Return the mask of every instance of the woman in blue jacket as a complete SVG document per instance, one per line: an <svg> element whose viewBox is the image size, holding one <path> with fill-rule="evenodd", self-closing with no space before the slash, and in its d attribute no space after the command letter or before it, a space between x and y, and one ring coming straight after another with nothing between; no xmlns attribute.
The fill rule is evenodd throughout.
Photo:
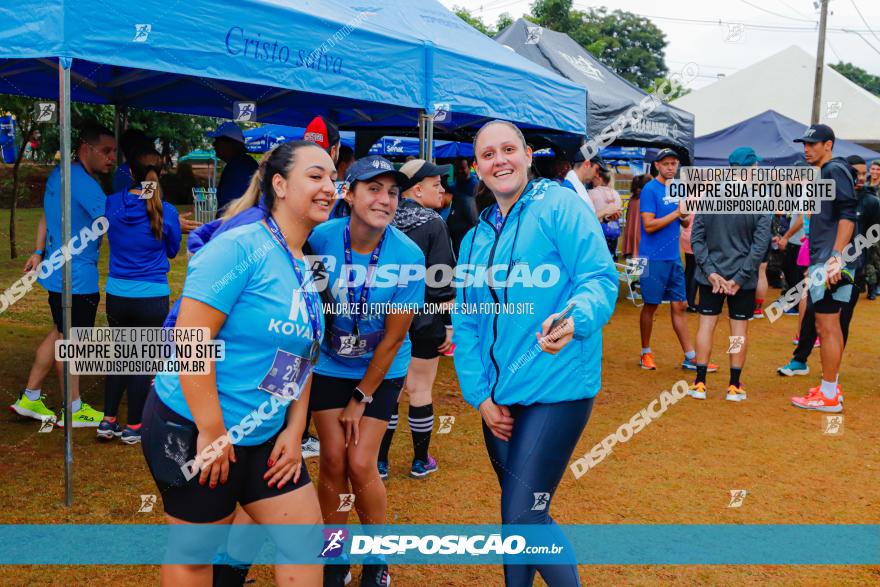
<svg viewBox="0 0 880 587"><path fill-rule="evenodd" d="M465 279L457 291L457 312L453 315L456 371L464 398L482 414L485 444L502 489L501 514L503 524L555 524L549 515L550 502L589 417L601 380L602 328L612 315L617 295L617 274L598 221L584 202L550 180L530 179L532 153L519 129L506 121L491 121L476 134L474 147L478 174L496 201L481 213L479 223L463 238L456 277ZM531 585L537 570L550 587L580 585L576 565L505 565L506 586ZM569 305L573 307L567 319L550 329L554 318ZM543 507L534 507L540 497Z"/></svg>
<svg viewBox="0 0 880 587"><path fill-rule="evenodd" d="M106 199L105 215L109 221L108 238L110 246L109 275L105 284L107 318L110 327L161 327L168 310L170 290L167 277L170 267L169 259L176 257L181 246L181 232L177 210L170 204L163 201L159 179L163 169L161 155L150 146L135 154L129 162L135 187L127 187ZM141 419L150 384L150 375L107 375L105 382L105 402L104 417L97 429L97 437L107 439L118 437L126 444L135 444L141 441ZM122 394L128 389L128 417L125 429L120 426L117 416Z"/></svg>

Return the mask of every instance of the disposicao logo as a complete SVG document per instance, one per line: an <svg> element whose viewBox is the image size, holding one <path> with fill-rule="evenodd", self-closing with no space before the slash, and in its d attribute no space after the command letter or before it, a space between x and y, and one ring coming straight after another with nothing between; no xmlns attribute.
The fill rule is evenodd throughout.
<svg viewBox="0 0 880 587"><path fill-rule="evenodd" d="M335 558L340 556L344 551L345 542L349 535L347 530L343 529L323 529L324 537L324 543L319 558Z"/></svg>

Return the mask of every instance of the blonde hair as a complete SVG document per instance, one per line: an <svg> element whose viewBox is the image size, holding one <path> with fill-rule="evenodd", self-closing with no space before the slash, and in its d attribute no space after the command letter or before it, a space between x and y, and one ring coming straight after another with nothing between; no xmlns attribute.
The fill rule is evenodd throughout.
<svg viewBox="0 0 880 587"><path fill-rule="evenodd" d="M164 213L162 199L162 191L159 176L159 169L154 165L149 164L147 160L151 158L156 158L161 162L161 155L152 147L139 152L129 164L135 182L139 183L147 181L155 183L155 189L152 196L145 201L152 233L157 240L161 240L164 233Z"/></svg>

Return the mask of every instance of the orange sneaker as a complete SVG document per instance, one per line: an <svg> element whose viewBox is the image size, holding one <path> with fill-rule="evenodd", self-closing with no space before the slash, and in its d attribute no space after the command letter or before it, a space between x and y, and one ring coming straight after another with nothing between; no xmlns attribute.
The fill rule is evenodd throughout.
<svg viewBox="0 0 880 587"><path fill-rule="evenodd" d="M727 393L725 399L729 401L739 402L747 399L747 395L741 383L739 386L731 385L728 386Z"/></svg>
<svg viewBox="0 0 880 587"><path fill-rule="evenodd" d="M697 367L694 359L689 359L686 357L682 360L681 368L696 371ZM718 366L710 362L707 365L707 372L717 372Z"/></svg>
<svg viewBox="0 0 880 587"><path fill-rule="evenodd" d="M791 404L800 408L825 412L838 413L843 410L843 398L840 386L838 384L836 397L832 399L827 398L821 391L819 386L809 389L807 395L800 397L791 397Z"/></svg>
<svg viewBox="0 0 880 587"><path fill-rule="evenodd" d="M698 399L706 399L707 395L706 384L702 382L697 382L689 387L688 391L688 395L693 398Z"/></svg>
<svg viewBox="0 0 880 587"><path fill-rule="evenodd" d="M657 367L653 357L652 353L646 353L641 355L640 361L640 365L642 369L649 370L656 370Z"/></svg>

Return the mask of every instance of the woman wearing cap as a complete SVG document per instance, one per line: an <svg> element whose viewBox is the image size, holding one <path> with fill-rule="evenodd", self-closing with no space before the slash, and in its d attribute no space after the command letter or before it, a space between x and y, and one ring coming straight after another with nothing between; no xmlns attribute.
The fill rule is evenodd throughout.
<svg viewBox="0 0 880 587"><path fill-rule="evenodd" d="M328 272L327 286L345 310L334 317L316 367L310 405L321 441L319 495L325 524L346 524L350 507L340 512L341 499L356 509L362 524L384 524L386 512L386 493L376 466L379 448L401 390L410 361L411 345L407 334L415 312L425 302L424 277L414 277L408 268L423 268L426 257L404 233L390 225L397 209L400 189L410 180L382 157L372 156L357 160L349 170L347 200L351 208L351 216L332 220L316 228L308 240L313 250L324 259ZM361 586L386 585L390 581L385 561L375 559L364 565ZM344 585L349 566L331 565L326 568L324 585Z"/></svg>
<svg viewBox="0 0 880 587"><path fill-rule="evenodd" d="M482 212L479 224L464 238L459 259L467 266L490 269L487 280L466 280L457 291L457 310L453 315L456 369L464 399L481 412L486 446L501 487L501 516L503 524L548 524L551 532L560 533L549 514L550 502L586 424L601 383L602 328L612 315L617 295L617 277L598 220L586 204L550 180L533 180L529 172L532 154L518 128L506 121L491 121L477 132L474 146L478 175L497 201ZM579 585L576 564L537 565L504 565L507 586L531 585L536 571L552 586ZM521 304L519 312L497 311L497 304ZM560 312L562 320L551 329L551 324ZM546 507L533 508L539 496ZM496 307L492 313L478 309Z"/></svg>
<svg viewBox="0 0 880 587"><path fill-rule="evenodd" d="M168 311L170 291L167 274L170 269L169 259L176 257L180 248L181 232L177 210L163 199L159 178L162 173L162 157L153 147L142 147L139 152L130 153L129 164L135 187L130 187L131 181L118 192L107 198L105 214L109 221L108 240L110 244L110 271L106 283L106 303L108 323L110 327L160 327ZM98 438L109 439L119 438L124 444L135 444L141 441L141 417L150 386L150 375L129 375L109 374L105 381L105 416L96 430ZM128 390L128 413L125 429L118 423L117 416L122 396Z"/></svg>
<svg viewBox="0 0 880 587"><path fill-rule="evenodd" d="M163 499L165 512L169 524L230 524L237 503L259 524L320 524L320 508L300 453L300 441L309 401L311 374L324 328L315 286L301 252L310 231L328 217L335 190L335 168L328 154L313 144L299 141L283 144L267 155L262 185L268 217L263 221L238 228L214 238L190 261L177 328L209 328L211 338L225 342L225 359L213 364L208 375L160 372L144 409L143 446L146 459ZM163 565L163 585L208 584L213 572L209 564ZM277 583L304 580L309 586L320 582L322 567L275 565ZM211 559L219 544L188 540L174 549L177 555L188 555L198 562ZM279 552L284 554L289 542L275 541Z"/></svg>
<svg viewBox="0 0 880 587"><path fill-rule="evenodd" d="M439 362L439 356L451 347L452 330L450 312L432 312L427 310L415 315L409 333L412 349L410 363L404 388L409 398L409 426L411 430L414 456L409 474L416 478L422 478L438 470L436 460L428 453L434 421L434 413L431 394ZM436 165L421 159L406 162L399 170L410 178L396 212L393 224L417 244L424 254L427 267L448 267L450 276L455 264L447 225L435 210L442 208L444 193L441 178L450 170L450 165ZM398 408L396 404L381 446L378 459L379 474L384 479L388 478L388 453L398 421ZM426 286L424 302L436 306L454 303L455 294L450 282L445 285ZM427 272L434 277L437 272Z"/></svg>

